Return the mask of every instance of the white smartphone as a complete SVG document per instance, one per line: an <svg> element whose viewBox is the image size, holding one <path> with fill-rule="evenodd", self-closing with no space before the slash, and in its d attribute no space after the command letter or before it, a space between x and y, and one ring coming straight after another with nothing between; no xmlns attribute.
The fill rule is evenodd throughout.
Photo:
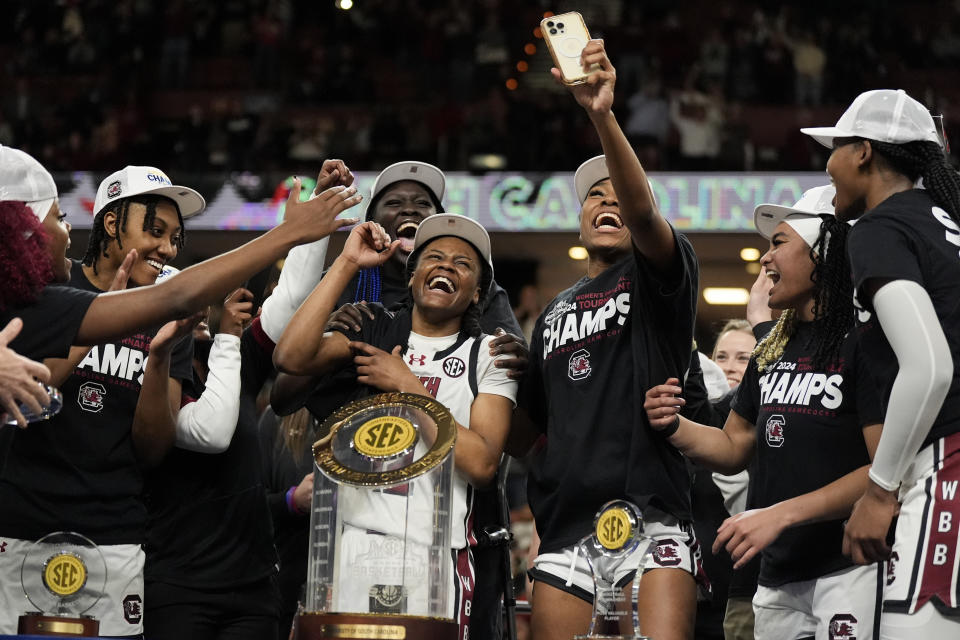
<svg viewBox="0 0 960 640"><path fill-rule="evenodd" d="M591 37L579 12L569 12L542 19L540 26L541 32L547 45L556 67L560 71L562 80L567 85L583 84L589 76L600 68L594 64L588 72L584 70L580 61L581 53Z"/></svg>

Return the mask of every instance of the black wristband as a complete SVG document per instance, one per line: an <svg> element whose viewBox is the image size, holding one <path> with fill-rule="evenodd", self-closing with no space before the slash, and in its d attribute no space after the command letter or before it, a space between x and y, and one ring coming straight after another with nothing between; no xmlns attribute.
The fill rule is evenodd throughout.
<svg viewBox="0 0 960 640"><path fill-rule="evenodd" d="M675 434L679 430L680 424L680 416L676 415L674 420L672 424L665 428L657 431L658 435L663 438L668 438Z"/></svg>

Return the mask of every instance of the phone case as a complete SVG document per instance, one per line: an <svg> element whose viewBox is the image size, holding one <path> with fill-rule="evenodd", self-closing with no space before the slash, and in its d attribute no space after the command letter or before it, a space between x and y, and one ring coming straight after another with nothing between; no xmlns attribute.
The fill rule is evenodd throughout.
<svg viewBox="0 0 960 640"><path fill-rule="evenodd" d="M556 67L560 72L564 83L568 85L582 84L594 70L584 71L580 62L581 53L591 37L579 12L569 12L543 19L540 25L541 32L547 45Z"/></svg>

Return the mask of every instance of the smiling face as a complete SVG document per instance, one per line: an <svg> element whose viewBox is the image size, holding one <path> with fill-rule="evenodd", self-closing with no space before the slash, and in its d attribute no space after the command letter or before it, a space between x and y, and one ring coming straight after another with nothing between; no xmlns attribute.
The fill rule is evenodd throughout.
<svg viewBox="0 0 960 640"><path fill-rule="evenodd" d="M135 202L130 203L127 214L126 224L118 228L116 213L108 212L104 217L104 227L109 237L116 238L119 231L120 248L111 244L103 265L114 274L132 248L137 250L137 260L130 271L130 283L141 286L153 284L165 265L177 257L182 231L176 207L170 202L161 201L156 204L156 216L144 230L144 222L147 211L146 205Z"/></svg>
<svg viewBox="0 0 960 640"><path fill-rule="evenodd" d="M738 386L749 362L750 356L756 344L756 340L752 334L742 330L731 330L724 333L718 338L712 359L720 366L731 389Z"/></svg>
<svg viewBox="0 0 960 640"><path fill-rule="evenodd" d="M793 309L801 310L812 304L813 299L814 285L811 279L814 267L810 254L811 249L796 231L787 222L781 222L775 229L770 240L770 248L760 261L768 278L772 279L773 285L770 290L768 304L773 309Z"/></svg>
<svg viewBox="0 0 960 640"><path fill-rule="evenodd" d="M462 316L471 303L477 303L480 298L480 284L482 273L482 259L471 244L460 238L451 236L445 236L433 240L423 248L418 257L415 269L409 283L415 306L422 311L433 312L440 311L445 318Z"/></svg>
<svg viewBox="0 0 960 640"><path fill-rule="evenodd" d="M429 192L421 183L410 181L400 181L387 186L380 194L371 219L383 226L392 240L401 239L401 246L393 255L393 260L399 265L405 265L407 258L413 249L413 243L417 228L422 220L438 212Z"/></svg>
<svg viewBox="0 0 960 640"><path fill-rule="evenodd" d="M873 153L869 142L851 138L836 138L833 142L834 147L825 167L836 189L834 205L837 218L845 222L858 218L864 213L866 206L866 195L865 174L862 169Z"/></svg>
<svg viewBox="0 0 960 640"><path fill-rule="evenodd" d="M588 252L592 254L596 252L605 253L613 251L628 251L630 246L630 234L621 217L618 200L609 177L597 183L591 187L583 204L580 217L580 238Z"/></svg>
<svg viewBox="0 0 960 640"><path fill-rule="evenodd" d="M70 239L69 234L71 226L66 220L66 214L60 210L58 199L54 201L42 222L42 226L48 237L48 248L55 282L64 283L70 280L71 261L65 255L70 246Z"/></svg>

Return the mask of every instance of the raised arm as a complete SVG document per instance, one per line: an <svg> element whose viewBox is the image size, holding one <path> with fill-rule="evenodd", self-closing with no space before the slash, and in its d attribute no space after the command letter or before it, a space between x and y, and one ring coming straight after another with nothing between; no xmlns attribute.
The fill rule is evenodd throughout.
<svg viewBox="0 0 960 640"><path fill-rule="evenodd" d="M141 464L148 469L160 463L175 443L177 417L180 407L182 385L180 380L170 377L171 355L177 343L191 332L193 328L202 318L202 313L187 318L167 323L158 332L151 342L131 431L134 448Z"/></svg>
<svg viewBox="0 0 960 640"><path fill-rule="evenodd" d="M661 432L675 448L695 462L709 469L727 475L737 473L748 467L755 445L755 426L731 409L723 429L697 424L681 416L679 412L685 401L679 395L682 391L677 378L671 378L663 385L659 385L647 391L644 406L652 429Z"/></svg>
<svg viewBox="0 0 960 640"><path fill-rule="evenodd" d="M325 333L324 329L341 293L359 269L382 264L399 247L399 240L391 244L388 234L379 224L366 222L352 229L342 252L313 291L296 312L280 338L274 351L274 362L281 372L297 375L317 375L329 372L348 361L351 355L347 336L338 332Z"/></svg>
<svg viewBox="0 0 960 640"><path fill-rule="evenodd" d="M284 255L294 246L321 239L338 229L355 223L356 219L335 219L341 212L359 203L361 198L354 187L337 186L326 190L316 198L303 202L299 201L301 185L298 178L287 201L283 222L263 235L239 248L185 269L159 284L100 295L91 304L78 331L74 344L91 345L126 336L143 327L160 322L184 317L210 304L218 302L252 276Z"/></svg>
<svg viewBox="0 0 960 640"><path fill-rule="evenodd" d="M616 72L605 51L603 40L595 39L588 42L580 56L585 71L595 64L600 68L589 76L586 83L568 87L577 101L586 111L599 136L614 189L618 197L622 218L630 231L634 245L658 271L667 272L674 264L676 249L673 232L659 211L644 170L612 111ZM561 73L555 68L550 71L559 82Z"/></svg>
<svg viewBox="0 0 960 640"><path fill-rule="evenodd" d="M183 406L177 415L176 436L176 446L188 450L204 453L219 453L225 451L230 445L238 423L241 388L241 356L240 341L244 326L252 317L253 294L245 289L239 289L230 295L224 303L218 332L215 337L207 361L208 371L205 387L199 398Z"/></svg>

